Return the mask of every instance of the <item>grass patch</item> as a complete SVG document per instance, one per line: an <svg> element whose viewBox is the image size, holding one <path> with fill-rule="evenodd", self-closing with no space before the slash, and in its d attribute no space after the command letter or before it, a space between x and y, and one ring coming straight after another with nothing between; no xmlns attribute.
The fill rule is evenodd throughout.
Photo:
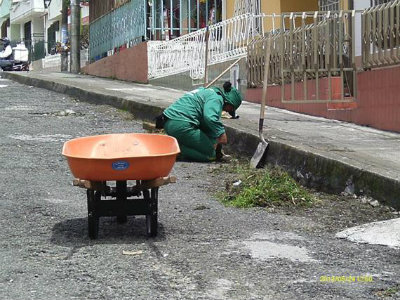
<svg viewBox="0 0 400 300"><path fill-rule="evenodd" d="M400 291L400 284L398 284L394 286L386 289L377 291L376 294L378 297L385 298L397 296L397 295Z"/></svg>
<svg viewBox="0 0 400 300"><path fill-rule="evenodd" d="M304 188L297 183L288 173L277 167L268 169L254 169L250 168L249 164L239 163L225 168L224 173L229 175L225 183L225 190L220 192L217 196L221 202L228 206L232 206L241 208L258 207L284 207L295 206L308 207L312 205L316 200L314 196Z"/></svg>

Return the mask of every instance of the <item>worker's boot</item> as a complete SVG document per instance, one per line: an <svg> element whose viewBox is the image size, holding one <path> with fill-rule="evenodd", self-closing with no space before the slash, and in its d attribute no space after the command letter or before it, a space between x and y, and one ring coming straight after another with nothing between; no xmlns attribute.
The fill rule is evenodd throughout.
<svg viewBox="0 0 400 300"><path fill-rule="evenodd" d="M216 161L221 162L228 162L232 160L232 157L229 155L224 154L224 152L222 150L222 144L218 144L216 148Z"/></svg>

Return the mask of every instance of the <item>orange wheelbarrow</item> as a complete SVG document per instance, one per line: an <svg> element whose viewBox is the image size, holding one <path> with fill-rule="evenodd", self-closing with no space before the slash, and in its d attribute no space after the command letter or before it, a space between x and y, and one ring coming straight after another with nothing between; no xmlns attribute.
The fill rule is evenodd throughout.
<svg viewBox="0 0 400 300"><path fill-rule="evenodd" d="M62 153L67 159L71 172L75 176L74 185L87 189L88 219L89 238L94 239L98 238L99 218L105 216L116 216L119 223L127 222L127 216L136 215L146 215L147 235L153 237L157 235L158 221L158 190L160 186L170 183L176 182L176 177L168 176L180 151L178 144L175 138L166 135L150 134L110 134L77 138L66 142L63 147ZM137 183L128 187L128 180L133 180ZM108 185L107 181L116 181L115 186Z"/></svg>

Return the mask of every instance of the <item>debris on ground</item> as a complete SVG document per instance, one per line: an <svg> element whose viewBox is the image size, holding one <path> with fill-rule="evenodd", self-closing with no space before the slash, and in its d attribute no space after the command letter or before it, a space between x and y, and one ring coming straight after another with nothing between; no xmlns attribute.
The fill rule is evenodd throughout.
<svg viewBox="0 0 400 300"><path fill-rule="evenodd" d="M196 207L195 206L194 210L204 210L209 209L211 208L204 205L200 205Z"/></svg>
<svg viewBox="0 0 400 300"><path fill-rule="evenodd" d="M143 251L141 250L137 251L133 251L123 250L122 254L124 255L135 256L143 254Z"/></svg>

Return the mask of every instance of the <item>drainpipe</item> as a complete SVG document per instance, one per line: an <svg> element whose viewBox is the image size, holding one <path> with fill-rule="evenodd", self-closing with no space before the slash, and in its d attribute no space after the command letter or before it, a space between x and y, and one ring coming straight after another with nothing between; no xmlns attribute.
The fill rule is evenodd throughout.
<svg viewBox="0 0 400 300"><path fill-rule="evenodd" d="M76 73L76 74L80 72L80 0L71 0L71 73Z"/></svg>
<svg viewBox="0 0 400 300"><path fill-rule="evenodd" d="M68 0L62 0L62 10L61 31L61 42L62 46L61 55L61 71L63 72L67 72L68 70L68 52L66 44L67 44L68 40Z"/></svg>

